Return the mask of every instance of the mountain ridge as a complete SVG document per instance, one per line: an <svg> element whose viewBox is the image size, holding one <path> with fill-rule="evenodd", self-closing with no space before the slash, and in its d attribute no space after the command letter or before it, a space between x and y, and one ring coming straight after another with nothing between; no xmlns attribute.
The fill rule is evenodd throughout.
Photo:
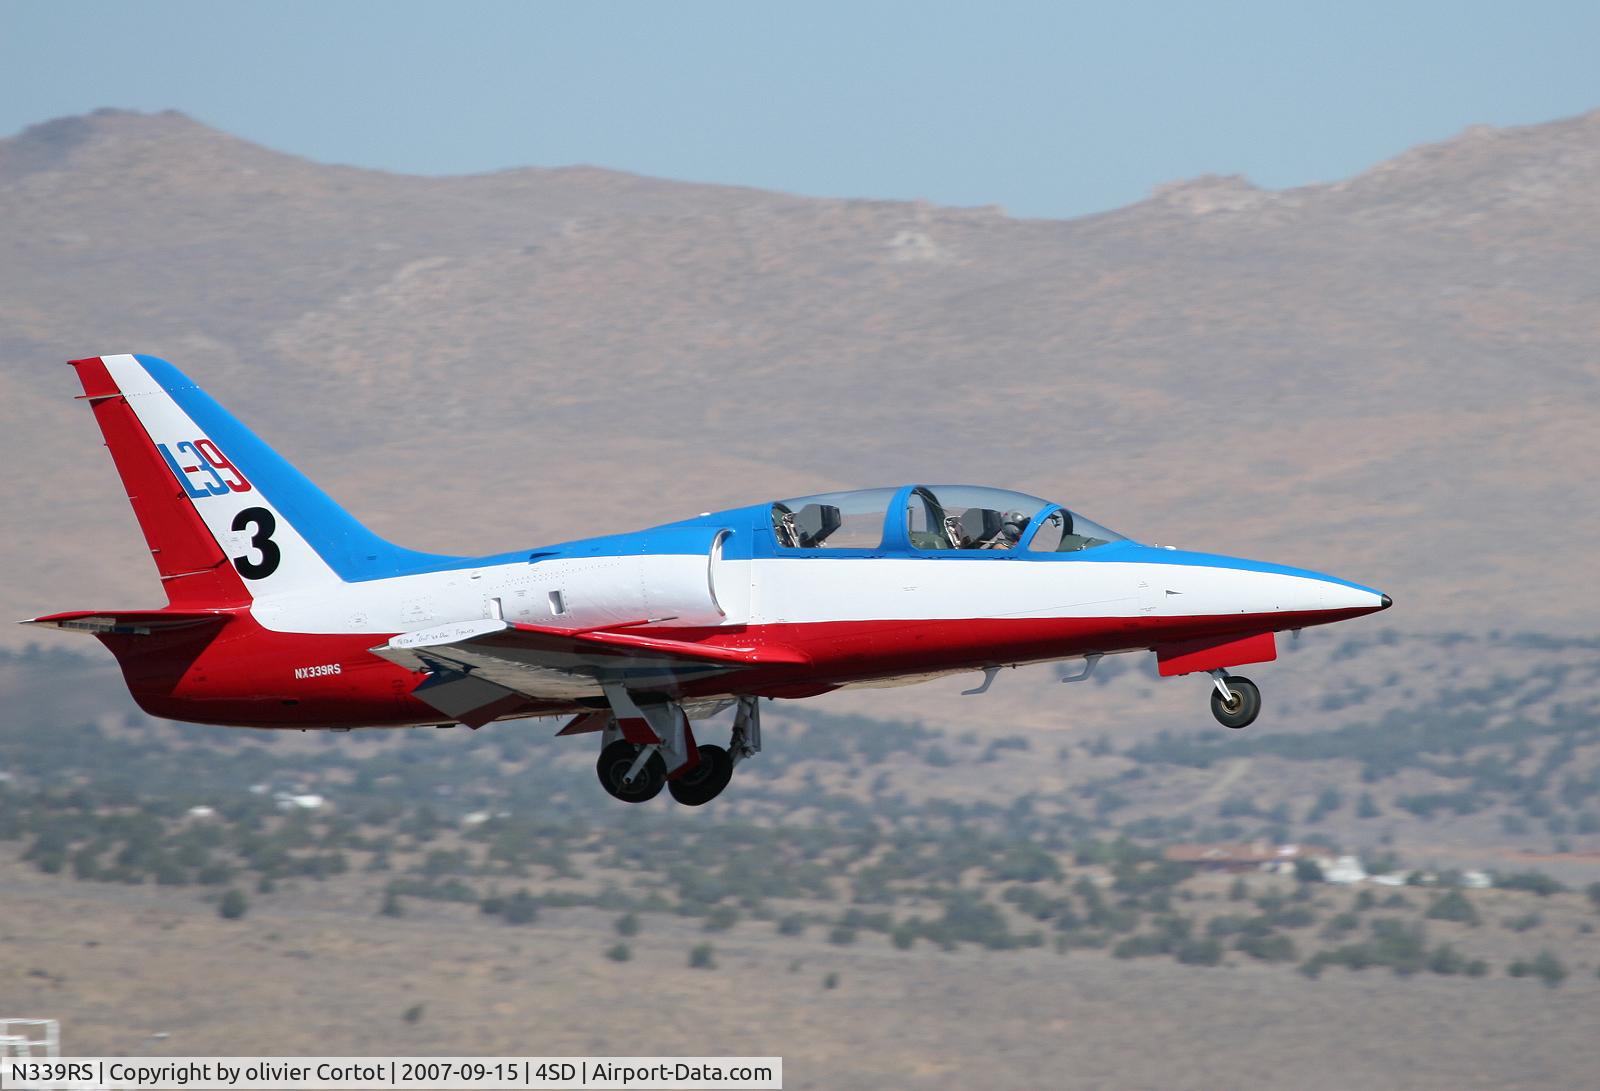
<svg viewBox="0 0 1600 1091"><path fill-rule="evenodd" d="M452 174L418 174L318 160L238 137L176 109L149 111L103 107L85 114L60 116L33 124L0 139L0 181L5 178L6 159L46 155L54 162L84 144L111 141L185 140L323 170L354 172L371 177L436 182L558 176L578 177L590 183L601 178L636 181L706 192L743 193L799 202L861 203L983 213L1031 223L1073 223L1121 213L1150 204L1165 204L1170 196L1190 190L1228 189L1274 199L1290 199L1324 193L1342 193L1445 164L1461 166L1491 149L1533 145L1535 150L1576 136L1583 171L1592 168L1600 131L1600 108L1547 121L1507 126L1472 124L1449 137L1412 146L1339 179L1275 188L1260 186L1242 174L1201 174L1158 183L1146 198L1110 209L1069 217L1010 217L993 204L968 206L944 205L919 198L819 197L746 185L674 179L594 164L520 165Z"/></svg>
<svg viewBox="0 0 1600 1091"><path fill-rule="evenodd" d="M112 112L46 122L0 143L0 384L10 421L0 451L15 475L4 504L5 606L17 618L59 608L153 602L157 589L109 463L86 452L99 443L58 360L100 352L143 351L170 358L380 532L417 547L472 552L626 529L767 497L906 479L994 481L1060 499L1135 537L1307 565L1391 590L1396 624L1584 629L1594 596L1548 575L1579 570L1600 524L1595 486L1579 470L1600 460L1600 331L1593 322L1600 249L1600 110L1539 126L1466 133L1403 153L1342 181L1273 192L1224 177L1181 180L1126 208L1070 220L1013 219L994 209L793 195L661 180L588 167L530 168L430 178L316 163L228 136L181 115Z"/></svg>

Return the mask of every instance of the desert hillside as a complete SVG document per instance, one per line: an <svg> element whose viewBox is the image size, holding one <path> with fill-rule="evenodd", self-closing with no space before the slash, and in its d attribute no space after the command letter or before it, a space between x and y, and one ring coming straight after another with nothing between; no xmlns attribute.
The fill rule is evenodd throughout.
<svg viewBox="0 0 1600 1091"><path fill-rule="evenodd" d="M1594 468L1600 459L1600 113L1514 130L1475 129L1331 184L1270 193L1234 177L1176 182L1130 208L1073 221L1012 220L997 209L820 199L651 179L586 168L516 170L471 177L407 177L308 162L240 141L181 116L102 111L36 126L0 143L0 450L9 483L0 498L1 613L20 618L58 609L156 603L160 595L115 477L63 360L89 354L143 350L176 362L382 533L418 546L466 553L636 527L767 496L908 479L991 481L1058 498L1139 539L1269 558L1331 571L1391 591L1400 628L1583 631L1597 603L1584 571L1600 528Z"/></svg>
<svg viewBox="0 0 1600 1091"><path fill-rule="evenodd" d="M608 798L592 777L593 748L531 721L470 731L254 732L152 722L132 711L110 666L66 650L0 653L0 936L14 956L0 962L0 995L11 1011L60 1018L70 1052L105 1054L379 1053L781 1053L792 1088L952 1087L980 1067L986 1087L1270 1088L1412 1088L1581 1087L1593 1082L1600 951L1600 674L1592 639L1408 635L1425 668L1369 686L1400 637L1311 635L1290 662L1273 722L1239 734L1216 727L1198 707L1181 731L1140 730L1159 683L1129 666L1054 708L1053 726L1024 732L980 701L960 729L828 714L807 703L774 704L767 748L712 806L687 810L664 796L632 808ZM1295 845L1293 867L1213 869L1196 854L1258 843L1274 858ZM1370 878L1352 882L1344 855L1358 857ZM1488 678L1462 664L1498 663Z"/></svg>

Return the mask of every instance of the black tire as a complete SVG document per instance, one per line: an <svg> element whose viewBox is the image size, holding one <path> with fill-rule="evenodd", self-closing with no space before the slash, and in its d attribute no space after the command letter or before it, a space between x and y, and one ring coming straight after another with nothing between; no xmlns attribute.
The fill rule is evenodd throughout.
<svg viewBox="0 0 1600 1091"><path fill-rule="evenodd" d="M638 803L647 801L659 794L665 783L666 772L664 762L659 753L653 753L632 783L624 779L638 755L640 747L625 740L618 740L603 748L597 763L597 776L603 788L612 796L625 802Z"/></svg>
<svg viewBox="0 0 1600 1091"><path fill-rule="evenodd" d="M732 759L725 748L715 745L700 745L699 750L700 762L694 769L667 783L668 791L678 803L687 806L700 806L717 797L730 782L733 771Z"/></svg>
<svg viewBox="0 0 1600 1091"><path fill-rule="evenodd" d="M1238 676L1226 676L1225 682L1235 698L1233 702L1226 702L1214 687L1211 696L1211 709L1218 722L1231 729L1241 729L1253 723L1259 714L1261 705L1259 690L1249 679Z"/></svg>

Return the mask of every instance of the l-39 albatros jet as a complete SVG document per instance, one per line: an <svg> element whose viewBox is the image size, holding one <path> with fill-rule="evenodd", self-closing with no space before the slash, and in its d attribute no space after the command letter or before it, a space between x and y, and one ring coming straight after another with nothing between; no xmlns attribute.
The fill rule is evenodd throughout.
<svg viewBox="0 0 1600 1091"><path fill-rule="evenodd" d="M600 734L599 780L609 794L630 803L651 799L665 786L680 804L703 805L724 790L737 764L761 750L759 698L805 698L847 686L897 684L960 671L982 671L981 694L1001 667L1055 660L1083 660L1069 681L1086 678L1104 654L1154 650L1161 675L1210 674L1212 712L1226 727L1246 727L1260 712L1258 687L1226 668L1275 659L1275 633L1344 620L1388 608L1387 594L1325 575L1272 564L1137 544L1056 503L1004 489L920 484L800 497L707 514L641 531L482 557L439 556L397 547L371 533L168 362L145 355L112 355L73 361L170 600L159 610L81 610L35 618L28 623L95 634L115 655L136 703L153 716L221 725L299 729L464 724L555 714L572 716L559 735ZM690 720L737 707L728 747L697 742Z"/></svg>

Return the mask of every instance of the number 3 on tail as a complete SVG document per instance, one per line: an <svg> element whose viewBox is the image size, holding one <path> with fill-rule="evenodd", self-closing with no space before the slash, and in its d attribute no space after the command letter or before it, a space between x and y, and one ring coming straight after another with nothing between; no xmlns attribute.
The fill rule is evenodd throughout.
<svg viewBox="0 0 1600 1091"><path fill-rule="evenodd" d="M233 519L231 529L237 532L253 526L254 532L250 540L251 549L259 556L259 560L252 560L250 554L232 558L235 568L243 578L254 580L263 579L277 570L281 560L281 551L271 537L276 529L276 519L270 511L261 507L252 507L241 510Z"/></svg>

